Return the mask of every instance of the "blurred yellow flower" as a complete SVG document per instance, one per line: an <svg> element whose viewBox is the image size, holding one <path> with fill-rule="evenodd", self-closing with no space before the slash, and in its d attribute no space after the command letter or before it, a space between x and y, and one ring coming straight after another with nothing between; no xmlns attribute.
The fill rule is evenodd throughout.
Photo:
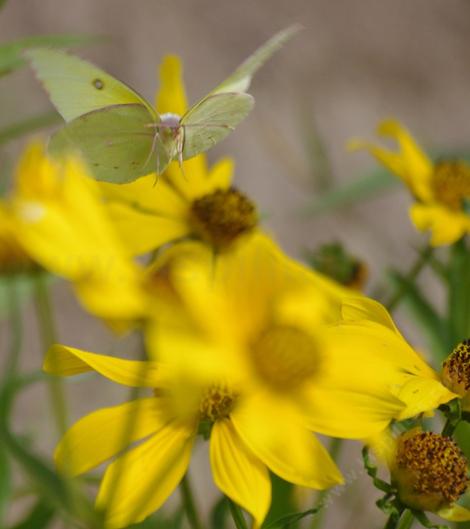
<svg viewBox="0 0 470 529"><path fill-rule="evenodd" d="M231 186L233 171L233 161L227 158L222 159L209 170L207 165L206 156L202 154L184 162L184 175L177 162L172 162L167 170L157 181L154 173L124 185L101 183L101 188L119 232L133 255L139 255L155 249L169 242L184 238L196 238L204 241L217 249L224 249L240 236L255 229L258 221L258 215L254 204L242 193ZM166 56L161 67L161 89L157 97L156 105L159 114L170 113L183 115L187 108L186 96L182 79L181 64L177 56Z"/></svg>
<svg viewBox="0 0 470 529"><path fill-rule="evenodd" d="M434 246L447 245L454 243L464 235L470 232L470 212L468 208L468 201L470 197L470 166L461 161L444 160L434 163L430 159L416 143L407 130L395 121L383 121L378 128L378 134L395 139L399 145L399 152L393 152L373 144L359 140L352 140L349 145L351 149L367 149L377 160L402 179L409 189L416 201L410 208L410 216L417 229L421 231L431 230L432 234L430 243Z"/></svg>
<svg viewBox="0 0 470 529"><path fill-rule="evenodd" d="M451 437L427 431L417 427L396 437L388 430L369 440L369 444L380 460L386 463L390 471L392 483L396 488L399 500L406 506L415 510L432 512L449 521L461 522L470 520L470 510L456 502L467 492L469 484L468 471L468 463L462 452Z"/></svg>
<svg viewBox="0 0 470 529"><path fill-rule="evenodd" d="M198 428L202 428L210 439L210 459L214 480L221 491L253 515L255 529L261 526L271 503L271 485L268 469L300 485L321 489L343 482L341 474L321 443L305 429L301 421L280 402L281 409L269 409L266 417L263 408L255 409L245 401L243 393L223 382L204 386L191 385L191 380L181 379L170 373L171 367L153 362L132 361L103 356L63 346L55 346L49 351L43 368L50 374L69 376L93 370L118 383L129 386L154 389L154 394L117 406L96 411L78 421L65 435L56 449L55 458L58 468L72 476L87 472L114 457L119 456L107 467L96 501L97 508L104 511L106 528L120 528L142 520L159 508L177 486L187 471ZM263 438L258 437L261 432L258 420L264 425Z"/></svg>
<svg viewBox="0 0 470 529"><path fill-rule="evenodd" d="M67 279L73 283L78 297L88 311L106 319L137 318L142 314L143 306L138 268L129 259L102 204L96 183L88 175L86 169L78 159L70 157L61 164L45 156L42 144L34 143L26 151L19 164L16 176L15 187L8 201L11 228L25 253L45 269Z"/></svg>
<svg viewBox="0 0 470 529"><path fill-rule="evenodd" d="M171 292L175 303L185 307L186 317L177 311L156 310L147 327L147 344L151 355L163 362L179 365L201 379L221 377L253 397L246 398L244 420L250 422L251 436L243 439L255 450L267 445L271 423L288 424L299 420L315 432L337 437L352 438L366 437L384 429L392 419L410 417L433 409L456 396L439 382L438 376L399 334L386 310L379 304L342 287L287 258L270 239L258 232L230 252L220 255L214 262L210 249L196 242L177 245L165 260L165 253L160 261L167 286L165 293Z"/></svg>

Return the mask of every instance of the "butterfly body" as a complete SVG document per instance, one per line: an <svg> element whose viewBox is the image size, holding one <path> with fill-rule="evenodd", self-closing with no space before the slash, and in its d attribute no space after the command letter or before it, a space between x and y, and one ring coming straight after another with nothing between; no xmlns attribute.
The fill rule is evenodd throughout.
<svg viewBox="0 0 470 529"><path fill-rule="evenodd" d="M194 105L182 116L170 113L159 115L147 101L131 88L87 61L58 50L37 48L28 50L26 54L53 103L66 122L65 126L52 137L49 144L50 151L57 155L71 149L78 149L89 164L96 179L117 183L125 183L155 171L160 175L172 160L183 161L209 149L227 136L253 110L254 98L246 93L254 74L279 47L298 31L298 27L291 27L275 35L237 68L234 73Z"/></svg>

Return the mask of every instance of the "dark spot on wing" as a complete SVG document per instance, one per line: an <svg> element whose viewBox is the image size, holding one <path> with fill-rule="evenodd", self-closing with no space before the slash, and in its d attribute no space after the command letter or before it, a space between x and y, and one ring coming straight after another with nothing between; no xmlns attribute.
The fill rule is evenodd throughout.
<svg viewBox="0 0 470 529"><path fill-rule="evenodd" d="M113 166L114 171L115 170L119 169L119 167L117 166Z"/></svg>
<svg viewBox="0 0 470 529"><path fill-rule="evenodd" d="M104 87L104 83L101 79L97 78L92 81L93 86L97 89L100 90L102 90Z"/></svg>
<svg viewBox="0 0 470 529"><path fill-rule="evenodd" d="M95 162L94 164L93 162L93 166L98 167L99 167L100 164Z"/></svg>

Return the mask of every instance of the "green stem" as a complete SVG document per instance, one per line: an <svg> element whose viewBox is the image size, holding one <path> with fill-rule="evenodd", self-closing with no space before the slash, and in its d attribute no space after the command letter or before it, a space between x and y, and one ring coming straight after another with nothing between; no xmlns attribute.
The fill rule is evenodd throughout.
<svg viewBox="0 0 470 529"><path fill-rule="evenodd" d="M399 511L401 512L393 512L390 514L388 519L384 527L384 529L399 529L399 525L401 517L403 511Z"/></svg>
<svg viewBox="0 0 470 529"><path fill-rule="evenodd" d="M433 248L427 245L420 253L418 258L409 271L406 275L404 284L415 281L431 257L433 252ZM406 288L403 284L385 305L387 309L391 312L395 309L402 300L406 293Z"/></svg>
<svg viewBox="0 0 470 529"><path fill-rule="evenodd" d="M230 510L232 517L237 529L248 529L247 524L243 515L242 511L238 505L231 500L231 499L227 497L227 499L229 503Z"/></svg>
<svg viewBox="0 0 470 529"><path fill-rule="evenodd" d="M50 347L56 342L56 331L51 302L45 274L40 272L36 275L34 284L36 311L39 325L42 344L44 356ZM57 377L50 377L48 380L49 396L51 407L58 432L61 436L65 433L67 426L67 416L63 386L62 381Z"/></svg>
<svg viewBox="0 0 470 529"><path fill-rule="evenodd" d="M202 529L202 525L197 510L188 475L186 474L180 483L180 487L183 504L189 523L192 529Z"/></svg>
<svg viewBox="0 0 470 529"><path fill-rule="evenodd" d="M406 509L403 513L401 517L400 522L398 526L398 529L410 529L412 526L415 520L414 515L412 511L408 509Z"/></svg>
<svg viewBox="0 0 470 529"><path fill-rule="evenodd" d="M18 298L17 286L13 277L8 284L9 317L10 335L10 351L4 377L10 377L16 373L18 365L22 342L22 321Z"/></svg>
<svg viewBox="0 0 470 529"><path fill-rule="evenodd" d="M328 498L329 490L323 490L318 493L315 509L319 509L316 514L312 520L311 529L318 529L322 526L325 510L323 507L326 499ZM338 438L332 438L330 443L329 450L331 456L334 461L337 462L339 456L343 445L343 440Z"/></svg>

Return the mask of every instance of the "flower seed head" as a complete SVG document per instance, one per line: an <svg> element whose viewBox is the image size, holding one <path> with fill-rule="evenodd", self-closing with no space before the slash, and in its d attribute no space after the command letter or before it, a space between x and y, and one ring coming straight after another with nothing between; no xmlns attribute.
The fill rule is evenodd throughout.
<svg viewBox="0 0 470 529"><path fill-rule="evenodd" d="M467 461L460 449L451 438L435 433L412 430L398 438L397 443L396 461L392 473L393 481L397 487L400 500L409 507L419 510L435 512L442 508L448 507L465 493L469 485Z"/></svg>
<svg viewBox="0 0 470 529"><path fill-rule="evenodd" d="M254 204L243 194L234 188L225 190L219 189L194 201L191 208L191 218L195 232L203 239L219 249L225 248L239 236L254 229L258 222L258 215Z"/></svg>
<svg viewBox="0 0 470 529"><path fill-rule="evenodd" d="M457 345L453 351L445 361L443 365L442 378L444 384L453 392L457 394L465 400L470 401L470 339L467 339Z"/></svg>
<svg viewBox="0 0 470 529"><path fill-rule="evenodd" d="M464 200L470 198L470 166L461 161L442 161L436 163L432 177L432 186L436 200L444 204L448 207L455 210L462 210L464 205Z"/></svg>

